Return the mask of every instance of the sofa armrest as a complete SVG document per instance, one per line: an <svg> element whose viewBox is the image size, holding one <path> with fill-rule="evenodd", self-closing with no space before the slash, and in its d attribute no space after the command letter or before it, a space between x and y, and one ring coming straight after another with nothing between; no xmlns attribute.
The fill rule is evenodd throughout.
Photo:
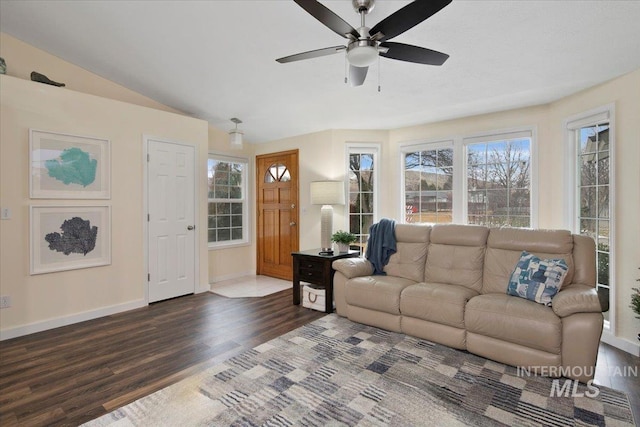
<svg viewBox="0 0 640 427"><path fill-rule="evenodd" d="M367 260L363 258L345 258L334 261L332 267L344 275L348 279L355 277L368 276L373 274L374 270L373 265Z"/></svg>
<svg viewBox="0 0 640 427"><path fill-rule="evenodd" d="M601 307L597 293L595 288L584 285L572 285L571 287L557 293L552 300L552 308L556 315L563 318L576 313L588 313L592 312L601 313Z"/></svg>

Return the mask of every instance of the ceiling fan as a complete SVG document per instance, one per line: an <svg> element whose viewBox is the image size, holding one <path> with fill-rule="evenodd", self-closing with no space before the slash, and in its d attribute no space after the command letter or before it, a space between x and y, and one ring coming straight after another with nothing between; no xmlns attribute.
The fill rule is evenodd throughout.
<svg viewBox="0 0 640 427"><path fill-rule="evenodd" d="M453 0L416 0L395 12L370 29L365 24L365 16L374 8L375 0L352 0L352 5L361 18L361 27L356 29L316 0L294 0L298 5L330 29L348 40L346 46L339 45L292 55L277 59L280 64L334 54L346 50L346 56L349 63L349 81L352 86L359 86L363 84L366 77L369 66L373 64L379 55L391 59L430 65L442 65L450 56L446 54L417 46L388 41L427 19L448 5Z"/></svg>

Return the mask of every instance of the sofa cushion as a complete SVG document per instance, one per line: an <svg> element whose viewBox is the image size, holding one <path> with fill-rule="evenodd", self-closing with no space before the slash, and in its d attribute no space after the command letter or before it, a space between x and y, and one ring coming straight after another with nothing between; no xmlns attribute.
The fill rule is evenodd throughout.
<svg viewBox="0 0 640 427"><path fill-rule="evenodd" d="M531 300L548 306L551 305L551 301L558 291L567 272L568 268L566 262L562 259L541 259L530 253L523 251L519 260L513 272L508 285L507 294Z"/></svg>
<svg viewBox="0 0 640 427"><path fill-rule="evenodd" d="M397 224L395 230L397 252L391 256L388 264L384 267L384 271L387 275L400 277L418 282L422 281L424 277L425 259L427 255L427 250L431 228L430 226L422 225Z"/></svg>
<svg viewBox="0 0 640 427"><path fill-rule="evenodd" d="M484 262L482 294L495 293L506 294L509 281L514 268L523 250L532 253L541 258L562 258L567 263L568 272L564 279L563 284L572 283L574 267L572 251L573 247L573 238L570 232L566 230L540 230L505 228L492 228L489 233Z"/></svg>
<svg viewBox="0 0 640 427"><path fill-rule="evenodd" d="M403 289L415 283L415 281L403 278L391 276L378 276L371 276L354 278L349 280L346 286L345 297L347 304L359 307L400 315L400 296Z"/></svg>
<svg viewBox="0 0 640 427"><path fill-rule="evenodd" d="M458 328L464 329L464 312L467 301L473 297L479 295L477 291L461 286L439 283L419 283L406 287L402 292L400 306L400 311L402 315L447 325Z"/></svg>
<svg viewBox="0 0 640 427"><path fill-rule="evenodd" d="M483 266L485 247L471 247L436 244L430 244L426 264L424 282L436 282L462 286L472 289L479 292L482 288Z"/></svg>
<svg viewBox="0 0 640 427"><path fill-rule="evenodd" d="M490 229L484 226L474 225L444 224L438 224L433 226L430 238L430 242L437 244L443 244L461 246L472 246L476 247L485 246L486 244Z"/></svg>
<svg viewBox="0 0 640 427"><path fill-rule="evenodd" d="M444 283L463 286L480 292L482 286L483 266L486 241L489 232L488 228L480 226L458 225L447 224L433 226L426 262L424 282Z"/></svg>
<svg viewBox="0 0 640 427"><path fill-rule="evenodd" d="M561 348L562 326L561 319L555 314L551 308L528 300L503 294L487 294L474 297L466 304L464 323L467 331L559 355Z"/></svg>

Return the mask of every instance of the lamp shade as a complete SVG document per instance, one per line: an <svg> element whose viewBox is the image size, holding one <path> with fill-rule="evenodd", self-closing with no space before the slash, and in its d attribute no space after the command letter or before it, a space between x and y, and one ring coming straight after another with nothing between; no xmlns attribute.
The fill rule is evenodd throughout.
<svg viewBox="0 0 640 427"><path fill-rule="evenodd" d="M229 132L230 138L229 137L230 143L232 148L240 148L240 150L243 146L243 132L236 129Z"/></svg>
<svg viewBox="0 0 640 427"><path fill-rule="evenodd" d="M345 205L345 199L344 182L340 181L316 181L311 182L310 191L311 204L318 205Z"/></svg>

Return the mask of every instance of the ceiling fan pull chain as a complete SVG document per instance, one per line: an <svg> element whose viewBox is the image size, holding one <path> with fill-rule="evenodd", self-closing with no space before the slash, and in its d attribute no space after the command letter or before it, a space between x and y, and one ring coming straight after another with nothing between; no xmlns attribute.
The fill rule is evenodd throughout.
<svg viewBox="0 0 640 427"><path fill-rule="evenodd" d="M346 84L348 83L347 72L348 72L348 68L347 57L345 53L344 58L344 69L345 73L344 82Z"/></svg>
<svg viewBox="0 0 640 427"><path fill-rule="evenodd" d="M381 92L380 77L381 71L381 67L380 56L378 56L378 90L379 94Z"/></svg>

